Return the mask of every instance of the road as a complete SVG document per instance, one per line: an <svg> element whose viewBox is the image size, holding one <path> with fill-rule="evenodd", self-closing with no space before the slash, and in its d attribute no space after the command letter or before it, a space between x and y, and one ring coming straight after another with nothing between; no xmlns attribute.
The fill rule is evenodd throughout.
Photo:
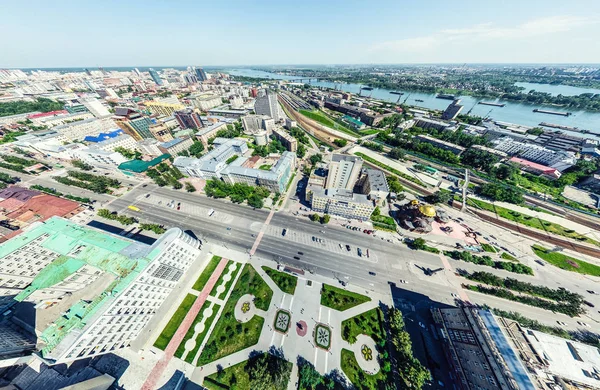
<svg viewBox="0 0 600 390"><path fill-rule="evenodd" d="M417 266L435 269L445 267L439 256L411 250L397 241L391 243L376 237L333 226L324 226L286 212L275 213L268 226L263 226L269 212L265 210L256 210L225 201L150 185L146 188L137 187L122 197L113 201L108 207L115 211L167 226L176 226L192 231L205 242L248 253L261 229L264 233L254 255L346 282L365 289L390 295L390 281L405 289L427 296L433 301L448 304L454 304L452 293L464 294L459 285L466 280L456 276L452 269L446 269L432 276L426 276ZM600 307L600 296L590 296L585 290L598 290L595 279L575 274L566 279L563 272L549 266L537 268L535 279L468 263L449 260L453 267L473 271L489 271L504 277L508 276L555 288L562 286L584 295L586 299ZM558 319L567 323L572 329L580 328L576 321L582 320L595 326L600 323L597 309L591 309L587 317L572 319L563 315L485 295L469 292L468 297L473 303L484 304L507 311L517 311L526 316L550 325L555 325ZM356 252L357 246L370 253L370 257L359 257ZM171 201L181 204L181 211L165 206ZM126 208L132 204L140 208L141 212L134 212ZM322 238L326 243L321 244L312 240L312 236ZM212 216L207 216L210 209L216 210ZM351 246L351 252L345 249L346 244ZM284 227L288 234L282 236ZM401 285L400 280L409 282Z"/></svg>

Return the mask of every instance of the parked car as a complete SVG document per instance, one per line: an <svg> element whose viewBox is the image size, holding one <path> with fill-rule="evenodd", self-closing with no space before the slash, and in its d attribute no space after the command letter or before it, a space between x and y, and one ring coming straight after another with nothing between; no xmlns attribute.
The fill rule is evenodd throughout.
<svg viewBox="0 0 600 390"><path fill-rule="evenodd" d="M350 245L346 244L346 247L347 251L351 251L351 249Z"/></svg>

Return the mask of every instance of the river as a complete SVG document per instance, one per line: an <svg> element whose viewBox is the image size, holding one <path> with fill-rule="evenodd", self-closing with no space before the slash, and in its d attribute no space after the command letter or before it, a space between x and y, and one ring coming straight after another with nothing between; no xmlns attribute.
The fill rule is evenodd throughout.
<svg viewBox="0 0 600 390"><path fill-rule="evenodd" d="M509 101L477 98L470 96L459 96L464 106L462 113L468 113L473 116L487 117L488 116L494 120L530 126L538 126L540 122L552 123L600 132L600 114L581 110L575 111L549 105L532 105L517 103ZM405 94L400 96L399 102L405 102L409 105L431 109L443 110L450 104L449 100L435 98L436 94L418 92L398 91ZM288 76L246 68L228 69L227 72L232 75L283 80L297 79L297 76ZM344 84L320 81L312 81L311 85L320 87L337 88L347 92L358 94L361 86L357 84L343 83ZM368 96L379 99L394 102L398 101L398 95L390 94L391 90L375 88L371 91L363 91L363 96ZM569 111L573 113L569 117L532 112L536 107L554 111L565 112ZM532 89L542 91L539 86L549 89L553 87L559 87L553 91L558 94L560 90L564 90L565 86L556 86L545 84L527 84L537 87ZM496 107L476 104L480 101L503 103L505 107ZM565 133L584 137L600 139L599 137L561 130ZM571 90L583 90L579 93L586 93L587 89L572 87L567 87ZM417 103L417 99L423 101Z"/></svg>

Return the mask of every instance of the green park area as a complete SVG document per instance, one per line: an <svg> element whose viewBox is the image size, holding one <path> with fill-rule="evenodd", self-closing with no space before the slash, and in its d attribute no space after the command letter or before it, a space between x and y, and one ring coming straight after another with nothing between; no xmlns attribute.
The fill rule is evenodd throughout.
<svg viewBox="0 0 600 390"><path fill-rule="evenodd" d="M482 243L481 246L483 250L483 251L492 253L496 253L497 251L495 247L493 245L485 243Z"/></svg>
<svg viewBox="0 0 600 390"><path fill-rule="evenodd" d="M210 291L210 296L213 296L217 298L224 298L217 294L218 287L222 285L224 281L225 276L229 274L229 267L235 263L237 267L231 274L231 278L225 283L224 289L222 294L224 293L226 294L234 280L239 271L241 265L231 260L229 260L224 270L221 274L218 280L215 284L211 292Z"/></svg>
<svg viewBox="0 0 600 390"><path fill-rule="evenodd" d="M556 223L551 222L535 217L515 211L499 206L494 205L477 199L469 198L468 200L468 204L477 208L494 213L500 217L523 225L529 227L545 231L554 234L599 246L600 246L600 242L594 240Z"/></svg>
<svg viewBox="0 0 600 390"><path fill-rule="evenodd" d="M192 287L194 290L201 291L207 282L218 265L222 258L219 256L213 256L206 266L201 274Z"/></svg>
<svg viewBox="0 0 600 390"><path fill-rule="evenodd" d="M297 277L271 268L266 266L262 266L262 268L267 274L283 292L292 295L294 294L297 284Z"/></svg>
<svg viewBox="0 0 600 390"><path fill-rule="evenodd" d="M164 350L177 330L195 301L197 297L192 294L187 294L187 295L182 302L176 311L167 324L154 344L155 347L159 349Z"/></svg>
<svg viewBox="0 0 600 390"><path fill-rule="evenodd" d="M275 390L287 388L290 377L293 364L279 357L267 353L263 353L253 356L247 360L232 366L218 370L217 372L206 377L203 384L204 387L210 390L219 390L228 389L235 390L256 389Z"/></svg>
<svg viewBox="0 0 600 390"><path fill-rule="evenodd" d="M537 256L555 266L565 270L593 276L600 276L600 266L580 260L574 258L559 252L555 252L538 245L533 245L532 249Z"/></svg>
<svg viewBox="0 0 600 390"><path fill-rule="evenodd" d="M329 285L323 284L321 292L321 305L337 310L342 311L346 310L363 303L368 302L372 299L366 296Z"/></svg>
<svg viewBox="0 0 600 390"><path fill-rule="evenodd" d="M204 312L212 305L211 314L204 322L204 328L195 339L195 347L185 356L185 361L191 364L203 341L210 327L216 316L220 306L207 301L206 300L203 306L194 320L175 353L176 357L180 358L184 355L186 342L194 336L196 325L202 322Z"/></svg>
<svg viewBox="0 0 600 390"><path fill-rule="evenodd" d="M340 131L352 136L360 136L360 134L340 124L323 112L319 110L314 110L310 111L306 110L300 110L300 113L305 116L327 127L331 128L335 130Z"/></svg>
<svg viewBox="0 0 600 390"><path fill-rule="evenodd" d="M360 367L356 358L353 352L347 349L341 349L341 368L344 373L352 383L356 389L367 390L385 388L380 386L386 383L387 375L381 370L375 375L366 374Z"/></svg>
<svg viewBox="0 0 600 390"><path fill-rule="evenodd" d="M347 319L342 322L342 338L352 344L356 341L358 335L363 334L370 336L376 343L385 339L385 331L382 324L383 318L383 314L380 308L374 308L368 311L351 318Z"/></svg>
<svg viewBox="0 0 600 390"><path fill-rule="evenodd" d="M249 321L245 323L238 322L235 317L235 307L239 299L246 294L252 294L254 298L254 303L257 308L266 311L269 307L273 292L251 265L246 264L212 332L198 360L198 366L206 364L256 344L259 339L265 318L256 315Z"/></svg>
<svg viewBox="0 0 600 390"><path fill-rule="evenodd" d="M271 169L272 165L270 164L264 164L259 167L260 171L261 170L269 171Z"/></svg>

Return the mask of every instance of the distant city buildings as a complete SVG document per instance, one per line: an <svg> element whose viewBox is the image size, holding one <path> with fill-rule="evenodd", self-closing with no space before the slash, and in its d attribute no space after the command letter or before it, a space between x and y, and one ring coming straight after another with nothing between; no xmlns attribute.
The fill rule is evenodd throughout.
<svg viewBox="0 0 600 390"><path fill-rule="evenodd" d="M207 74L205 72L202 67L194 67L193 69L196 76L199 82L202 82L208 80Z"/></svg>
<svg viewBox="0 0 600 390"><path fill-rule="evenodd" d="M88 97L89 98L81 98L80 101L86 108L87 110L97 118L101 118L106 117L111 115L108 109L97 99Z"/></svg>
<svg viewBox="0 0 600 390"><path fill-rule="evenodd" d="M152 79L158 86L162 86L163 84L163 82L159 75L157 71L152 68L150 68L149 71L149 73Z"/></svg>

